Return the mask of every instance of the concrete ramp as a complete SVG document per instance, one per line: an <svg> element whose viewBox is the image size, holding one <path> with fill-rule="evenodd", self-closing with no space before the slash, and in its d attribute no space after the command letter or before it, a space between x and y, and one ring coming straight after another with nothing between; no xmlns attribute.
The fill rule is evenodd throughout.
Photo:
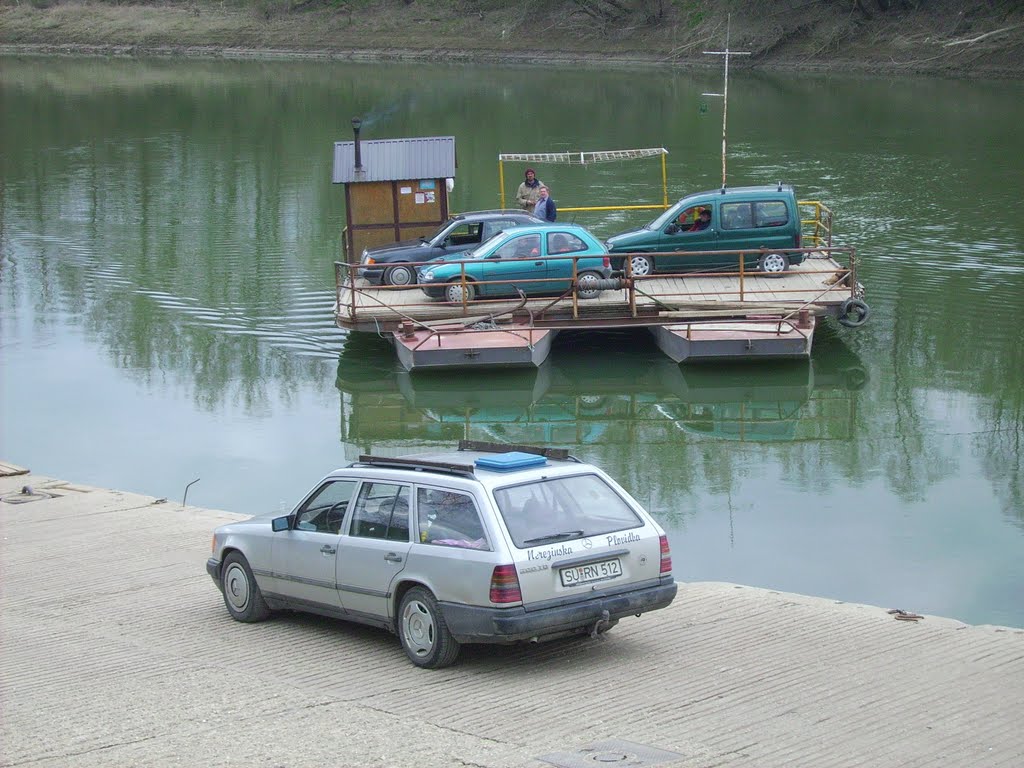
<svg viewBox="0 0 1024 768"><path fill-rule="evenodd" d="M212 528L237 516L141 495L103 490L30 475L28 482L44 499L13 505L0 502L0 765L40 768L132 766L309 766L539 768L554 765L656 765L668 768L812 768L978 766L1017 768L1024 764L1024 631L910 614L901 618L877 607L719 583L685 583L670 608L626 620L602 637L519 647L467 646L455 667L431 672L410 665L393 634L336 621L286 612L258 625L231 621L205 568ZM19 491L25 478L0 478L0 497Z"/></svg>

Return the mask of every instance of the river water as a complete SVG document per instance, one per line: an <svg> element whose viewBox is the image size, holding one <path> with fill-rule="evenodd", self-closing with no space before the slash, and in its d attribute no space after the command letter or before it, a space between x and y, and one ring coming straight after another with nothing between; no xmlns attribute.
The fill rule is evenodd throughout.
<svg viewBox="0 0 1024 768"><path fill-rule="evenodd" d="M1024 215L1024 85L1016 83L738 73L730 80L729 184L792 182L802 200L820 200L836 211L838 241L856 247L873 319L856 331L829 322L817 332L811 363L692 369L673 365L641 333L563 336L540 371L409 376L400 371L386 343L373 335L348 336L332 322L333 274L344 218L342 187L330 184L332 141L351 139L350 117L363 117L363 139L453 134L458 154L454 211L498 206L497 153L667 147L670 197L720 185L721 104L701 93L721 90L720 72L620 71L329 63L5 58L0 63L0 457L55 477L163 496L188 503L249 513L285 508L327 471L364 453L410 453L468 438L561 445L605 468L652 510L669 532L677 579L733 582L954 617L968 622L1024 626ZM560 206L660 202L661 172L656 160L575 168L537 166ZM577 218L603 237L651 217L609 211ZM524 169L506 166L506 194L511 195Z"/></svg>

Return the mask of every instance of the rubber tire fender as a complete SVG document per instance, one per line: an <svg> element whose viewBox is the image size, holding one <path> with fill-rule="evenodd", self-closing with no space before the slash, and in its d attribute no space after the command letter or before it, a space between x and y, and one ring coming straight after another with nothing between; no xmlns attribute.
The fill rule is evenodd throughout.
<svg viewBox="0 0 1024 768"><path fill-rule="evenodd" d="M870 308L863 300L855 298L847 298L840 306L837 319L839 323L848 328L856 328L862 326L869 318L871 314Z"/></svg>

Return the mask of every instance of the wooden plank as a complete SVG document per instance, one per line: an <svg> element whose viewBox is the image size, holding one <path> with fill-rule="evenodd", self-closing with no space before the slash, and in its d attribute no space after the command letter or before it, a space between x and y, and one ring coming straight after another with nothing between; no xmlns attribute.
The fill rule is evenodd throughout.
<svg viewBox="0 0 1024 768"><path fill-rule="evenodd" d="M780 277L765 277L750 273L744 276L744 297L740 302L739 278L719 275L661 276L637 280L636 308L641 313L679 307L689 316L700 317L703 311L714 310L717 317L722 310L733 309L738 312L768 306L792 311L809 302L822 306L838 304L850 295L849 286L828 284L842 266L830 259L813 259L792 268ZM367 326L377 323L394 325L406 317L425 322L449 320L456 323L505 313L520 306L519 300L477 301L465 307L430 299L419 288L403 289L371 286L359 279L356 284L356 310L354 319L349 316L352 299L350 288L344 287L340 293L342 309L339 315L339 325L367 330ZM628 290L607 290L594 299L577 301L578 318L572 318L572 298L530 297L520 313L528 317L532 311L538 319L548 322L579 322L584 325L589 318L607 324L610 319L631 322Z"/></svg>
<svg viewBox="0 0 1024 768"><path fill-rule="evenodd" d="M30 470L8 462L0 461L0 477L17 476L27 474L31 471Z"/></svg>

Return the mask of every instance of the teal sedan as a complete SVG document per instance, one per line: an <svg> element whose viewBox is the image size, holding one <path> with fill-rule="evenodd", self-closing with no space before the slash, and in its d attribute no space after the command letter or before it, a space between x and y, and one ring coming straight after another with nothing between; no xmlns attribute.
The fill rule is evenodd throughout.
<svg viewBox="0 0 1024 768"><path fill-rule="evenodd" d="M582 226L553 224L541 226L519 226L501 233L475 249L438 260L419 268L418 282L428 296L456 303L482 298L518 296L519 290L528 295L553 294L563 293L570 288L575 270L579 299L595 298L601 290L599 281L611 277L610 258L604 245Z"/></svg>

